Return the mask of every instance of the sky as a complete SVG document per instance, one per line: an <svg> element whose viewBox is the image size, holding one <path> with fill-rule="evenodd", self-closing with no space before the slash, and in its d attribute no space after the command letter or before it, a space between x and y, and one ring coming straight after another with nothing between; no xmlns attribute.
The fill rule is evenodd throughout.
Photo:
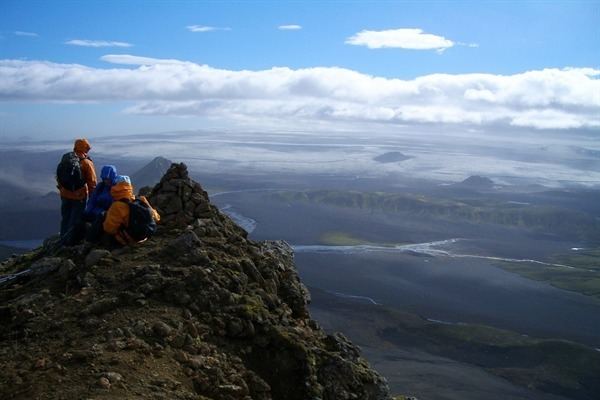
<svg viewBox="0 0 600 400"><path fill-rule="evenodd" d="M229 131L296 131L308 133L325 130L372 132L430 128L433 133L440 126L505 134L525 132L537 134L600 134L600 1L148 1L26 1L1 0L0 5L0 139L43 139L152 133L207 129Z"/></svg>

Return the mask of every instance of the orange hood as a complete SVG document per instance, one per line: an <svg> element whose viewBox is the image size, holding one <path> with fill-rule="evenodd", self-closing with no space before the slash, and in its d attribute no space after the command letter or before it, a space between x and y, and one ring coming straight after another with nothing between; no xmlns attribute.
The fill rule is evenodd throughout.
<svg viewBox="0 0 600 400"><path fill-rule="evenodd" d="M111 188L111 194L114 200L118 200L127 199L133 201L135 198L133 190L133 186L127 182L119 182Z"/></svg>
<svg viewBox="0 0 600 400"><path fill-rule="evenodd" d="M87 155L87 154L91 148L91 146L88 140L84 138L80 138L82 139L77 139L74 144L74 151L79 154L82 155Z"/></svg>

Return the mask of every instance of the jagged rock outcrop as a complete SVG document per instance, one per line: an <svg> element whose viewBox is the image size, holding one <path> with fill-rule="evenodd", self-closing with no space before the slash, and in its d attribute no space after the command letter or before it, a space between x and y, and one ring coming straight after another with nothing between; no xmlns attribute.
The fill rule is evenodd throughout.
<svg viewBox="0 0 600 400"><path fill-rule="evenodd" d="M391 399L385 381L360 357L359 350L341 334L328 335L308 316L308 292L298 278L291 248L284 242L255 242L247 238L247 233L211 204L205 191L188 177L185 165L174 163L148 197L162 215L163 220L155 237L140 245L110 251L83 245L64 249L50 257L45 256L43 249L11 259L0 267L0 274L13 273L33 266L40 272L0 290L0 389L3 399L154 398L169 399L260 400L347 399L378 400Z"/></svg>

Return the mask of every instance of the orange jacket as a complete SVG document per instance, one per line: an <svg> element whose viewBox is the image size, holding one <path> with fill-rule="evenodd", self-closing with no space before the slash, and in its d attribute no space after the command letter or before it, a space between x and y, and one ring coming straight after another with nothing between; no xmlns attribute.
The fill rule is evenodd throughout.
<svg viewBox="0 0 600 400"><path fill-rule="evenodd" d="M125 202L119 200L133 201L136 198L133 193L133 189L132 185L126 182L120 182L112 187L111 194L114 200L106 215L103 225L103 230L107 233L114 236L117 241L122 244L129 244L137 242L129 236L124 229L128 227L129 219L129 205ZM156 222L160 221L160 216L156 210L152 208L148 201L143 195L138 198L148 205L152 211L153 217Z"/></svg>
<svg viewBox="0 0 600 400"><path fill-rule="evenodd" d="M78 200L85 200L91 192L95 189L97 180L94 164L91 159L87 158L87 154L91 147L87 139L76 139L74 146L74 152L79 156L82 171L86 184L81 188L75 191L71 191L59 185L60 196L65 199Z"/></svg>

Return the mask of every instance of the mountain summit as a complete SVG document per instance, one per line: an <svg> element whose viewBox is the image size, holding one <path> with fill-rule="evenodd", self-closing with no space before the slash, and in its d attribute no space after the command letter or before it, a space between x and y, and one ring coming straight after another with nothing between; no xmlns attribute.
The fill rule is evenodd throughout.
<svg viewBox="0 0 600 400"><path fill-rule="evenodd" d="M147 186L154 186L161 178L169 168L173 162L163 157L155 157L155 158L139 170L132 174L131 178L134 184L137 188L141 188Z"/></svg>
<svg viewBox="0 0 600 400"><path fill-rule="evenodd" d="M325 399L391 400L385 380L360 357L358 348L340 334L326 334L310 316L307 307L309 293L299 279L290 246L282 241L255 242L247 238L247 233L210 203L207 194L199 184L189 179L185 164L173 164L148 196L162 216L162 224L154 237L143 244L112 251L83 245L64 249L49 257L43 248L11 259L0 266L1 275L28 270L35 272L0 289L0 365L4 366L0 379L0 391L6 399L148 398L220 400Z"/></svg>

